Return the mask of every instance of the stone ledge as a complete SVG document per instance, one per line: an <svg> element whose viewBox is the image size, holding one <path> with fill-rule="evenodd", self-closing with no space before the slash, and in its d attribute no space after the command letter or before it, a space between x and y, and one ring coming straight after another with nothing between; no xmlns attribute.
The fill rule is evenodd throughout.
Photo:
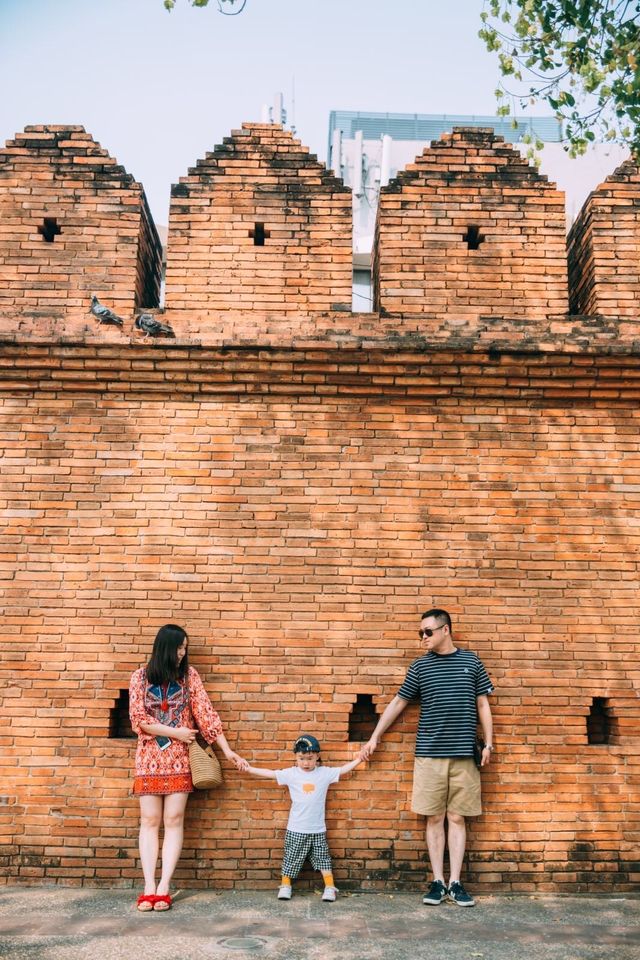
<svg viewBox="0 0 640 960"><path fill-rule="evenodd" d="M506 317L486 317L472 321L453 317L444 321L427 315L412 317L396 314L346 314L342 311L298 315L262 314L257 316L238 313L191 314L186 311L149 311L173 326L177 338L152 340L130 335L129 330L98 325L83 318L52 315L39 311L0 315L0 344L109 347L177 351L212 348L225 350L302 350L315 349L345 351L376 350L391 354L406 351L425 353L444 351L490 353L493 360L500 355L558 354L640 356L640 322L618 317L563 315L540 321Z"/></svg>
<svg viewBox="0 0 640 960"><path fill-rule="evenodd" d="M459 398L499 398L516 401L570 404L578 402L636 403L640 398L640 349L632 355L551 353L535 350L462 349L400 343L324 343L320 340L288 344L228 343L214 346L181 342L142 344L111 344L68 341L51 344L36 341L28 344L4 340L0 345L0 388L5 392L67 392L109 395L174 395L186 400L215 395L226 396L368 397L453 401Z"/></svg>

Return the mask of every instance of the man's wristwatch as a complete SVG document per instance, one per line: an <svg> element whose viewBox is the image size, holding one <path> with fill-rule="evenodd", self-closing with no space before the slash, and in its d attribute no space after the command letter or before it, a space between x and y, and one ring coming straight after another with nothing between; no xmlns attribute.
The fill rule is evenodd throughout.
<svg viewBox="0 0 640 960"><path fill-rule="evenodd" d="M494 749L492 745L488 744L485 744L485 749L487 749L491 752L493 752Z"/></svg>

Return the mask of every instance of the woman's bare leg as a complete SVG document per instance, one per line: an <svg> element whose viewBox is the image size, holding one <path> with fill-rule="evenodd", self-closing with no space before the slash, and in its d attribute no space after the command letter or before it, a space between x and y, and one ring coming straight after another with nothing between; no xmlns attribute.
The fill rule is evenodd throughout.
<svg viewBox="0 0 640 960"><path fill-rule="evenodd" d="M140 804L140 820L139 849L144 878L144 894L151 895L156 893L155 876L159 850L159 828L162 820L163 796L142 796L139 798Z"/></svg>
<svg viewBox="0 0 640 960"><path fill-rule="evenodd" d="M155 892L159 895L168 895L172 877L182 850L184 817L188 797L187 793L169 794L164 799L164 838L162 848L162 875Z"/></svg>

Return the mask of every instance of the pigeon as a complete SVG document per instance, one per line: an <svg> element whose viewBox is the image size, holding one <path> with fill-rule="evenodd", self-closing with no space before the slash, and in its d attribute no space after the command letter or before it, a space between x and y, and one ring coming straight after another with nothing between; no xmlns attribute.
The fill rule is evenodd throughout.
<svg viewBox="0 0 640 960"><path fill-rule="evenodd" d="M153 337L160 336L175 337L175 334L171 326L162 323L152 315L147 313L142 313L136 319L134 324L136 328L145 333L146 337L153 336Z"/></svg>
<svg viewBox="0 0 640 960"><path fill-rule="evenodd" d="M97 318L100 323L113 324L123 327L123 320L107 307L100 303L95 293L92 297L90 312Z"/></svg>

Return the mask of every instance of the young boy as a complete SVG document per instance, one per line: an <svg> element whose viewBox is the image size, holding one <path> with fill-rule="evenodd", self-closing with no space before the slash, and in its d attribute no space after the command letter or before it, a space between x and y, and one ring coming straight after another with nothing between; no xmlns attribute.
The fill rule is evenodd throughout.
<svg viewBox="0 0 640 960"><path fill-rule="evenodd" d="M293 883L308 856L313 867L321 872L325 885L322 901L335 901L337 894L332 872L332 865L326 837L325 802L329 786L351 771L362 761L360 756L341 767L326 767L320 764L320 745L317 739L309 734L298 737L294 745L295 766L280 770L253 767L249 765L244 769L252 775L276 780L281 786L288 786L292 802L285 838L281 883L278 893L279 900L291 900Z"/></svg>

